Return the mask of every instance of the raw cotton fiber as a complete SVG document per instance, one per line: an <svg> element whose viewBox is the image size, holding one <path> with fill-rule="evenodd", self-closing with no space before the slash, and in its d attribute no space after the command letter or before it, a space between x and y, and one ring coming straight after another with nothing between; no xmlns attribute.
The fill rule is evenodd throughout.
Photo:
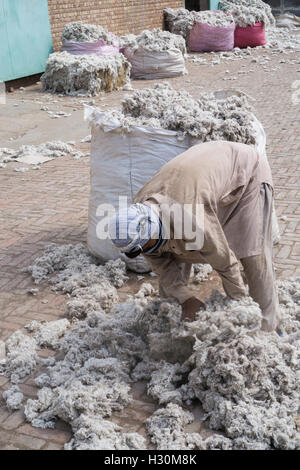
<svg viewBox="0 0 300 470"><path fill-rule="evenodd" d="M12 383L19 383L28 375L32 373L37 364L37 345L34 339L24 334L20 331L16 331L6 342L6 357L0 361L0 373L9 378Z"/></svg>
<svg viewBox="0 0 300 470"><path fill-rule="evenodd" d="M120 88L129 83L130 77L130 64L122 54L99 56L94 54L90 55L73 55L66 52L57 53L51 54L46 64L46 70L41 79L43 86L43 91L47 91L53 93L62 93L69 95L87 94L91 96L99 94L101 91L109 92Z"/></svg>
<svg viewBox="0 0 300 470"><path fill-rule="evenodd" d="M9 411L14 411L20 409L24 398L24 396L20 389L16 384L15 386L13 386L2 394L4 400Z"/></svg>
<svg viewBox="0 0 300 470"><path fill-rule="evenodd" d="M151 31L147 30L142 31L139 35L136 36L132 34L125 36L121 37L121 43L122 47L130 48L133 52L139 48L142 48L148 51L153 51L157 52L164 51L172 49L177 49L181 51L183 55L186 54L186 47L185 42L183 38L175 34L155 28Z"/></svg>
<svg viewBox="0 0 300 470"><path fill-rule="evenodd" d="M55 141L53 142L47 142L36 146L30 145L23 145L17 150L6 148L0 148L0 164L4 165L10 162L17 162L35 165L41 164L51 160L57 158L70 154L74 156L74 159L79 152L74 151L73 147L66 143L59 141Z"/></svg>
<svg viewBox="0 0 300 470"><path fill-rule="evenodd" d="M196 101L187 91L176 91L167 83L162 83L150 88L138 90L123 99L121 103L122 107L121 111L112 110L107 112L107 118L117 118L124 127L128 128L141 125L177 131L179 138L189 135L202 142L214 140L225 140L250 144L256 144L256 133L253 127L253 119L250 107L245 97L233 96L223 99L216 99L213 94L201 93Z"/></svg>
<svg viewBox="0 0 300 470"><path fill-rule="evenodd" d="M70 326L70 322L66 319L61 319L56 321L41 323L43 322L33 321L24 327L26 330L34 334L33 338L36 342L39 348L48 348L57 349L59 345L59 339L65 334L67 330Z"/></svg>
<svg viewBox="0 0 300 470"><path fill-rule="evenodd" d="M213 268L208 264L194 264L193 267L193 272L194 276L192 280L192 281L194 284L198 284L208 279L209 274L211 274L213 270Z"/></svg>
<svg viewBox="0 0 300 470"><path fill-rule="evenodd" d="M33 265L25 269L30 273L37 284L48 278L55 273L55 277L51 281L55 290L68 294L70 299L67 303L67 312L69 317L73 317L80 318L85 317L88 312L96 310L103 310L108 311L118 299L116 287L121 287L127 279L125 263L119 259L113 261L109 261L104 265L99 265L99 262L91 255L83 244L58 246L53 244L46 247L45 254L41 257L36 259Z"/></svg>
<svg viewBox="0 0 300 470"><path fill-rule="evenodd" d="M234 21L232 16L223 12L205 11L200 12L190 11L183 8L176 10L167 7L164 11L165 20L167 24L169 29L172 33L180 35L187 39L190 31L193 28L195 21L202 23L207 24L216 28L229 26Z"/></svg>
<svg viewBox="0 0 300 470"><path fill-rule="evenodd" d="M38 428L54 427L58 417L70 424L74 434L66 449L143 449L147 444L141 435L127 433L109 421L111 415L127 406L132 400L130 389L133 382L146 380L148 393L161 407L146 421L146 429L154 445L159 449L300 449L299 411L300 338L296 334L300 328L299 307L300 279L278 282L279 297L282 314L282 338L276 333L261 332L261 310L249 296L235 302L215 291L206 301L206 310L198 312L196 322L184 324L181 320L181 307L175 302L161 300L151 285L145 283L136 295L130 296L125 303L114 303L106 313L102 310L91 310L83 320L76 320L55 346L60 352L60 358L47 361L47 370L35 379L41 389L36 400L28 400L25 407L26 419ZM94 262L80 245L53 248L29 268L37 279L48 279L52 272L52 285L65 292L82 280L86 288L97 284L93 275L90 285L85 272L92 272L86 267ZM31 348L35 356L37 344L44 344L45 332L40 342L41 327L33 324L34 338L16 332L6 343L8 361L12 350L24 353ZM193 421L192 409L186 410L194 401L200 402L205 412L204 420L214 435L204 440L201 434L187 431L186 426ZM111 281L119 269L102 266ZM73 266L84 264L80 273Z"/></svg>
<svg viewBox="0 0 300 470"><path fill-rule="evenodd" d="M219 5L220 10L229 11L233 17L236 25L241 27L252 26L258 22L263 22L267 28L271 26L275 26L275 19L272 13L271 7L267 4L261 0L220 0Z"/></svg>
<svg viewBox="0 0 300 470"><path fill-rule="evenodd" d="M102 38L107 44L113 44L116 38L114 34L109 32L105 29L98 25L90 24L86 24L81 21L77 21L66 24L63 30L61 40L62 38L62 42L66 41L77 42L95 42Z"/></svg>

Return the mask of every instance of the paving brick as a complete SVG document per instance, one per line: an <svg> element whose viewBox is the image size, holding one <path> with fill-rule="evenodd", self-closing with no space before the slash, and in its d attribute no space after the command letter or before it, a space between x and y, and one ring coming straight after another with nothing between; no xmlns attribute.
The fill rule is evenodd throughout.
<svg viewBox="0 0 300 470"><path fill-rule="evenodd" d="M4 377L5 376L0 376L0 387L7 383L8 382L8 378Z"/></svg>
<svg viewBox="0 0 300 470"><path fill-rule="evenodd" d="M28 424L25 424L25 425L19 428L19 432L26 435L37 437L43 439L54 441L59 443L63 443L67 442L70 438L71 437L71 433L55 429L45 429L35 428Z"/></svg>
<svg viewBox="0 0 300 470"><path fill-rule="evenodd" d="M8 430L13 430L17 428L22 424L25 422L25 418L24 414L22 410L19 410L15 412L9 415L9 416L1 425L3 429Z"/></svg>
<svg viewBox="0 0 300 470"><path fill-rule="evenodd" d="M0 426L10 415L10 414L6 407L6 406L3 405L0 409Z"/></svg>
<svg viewBox="0 0 300 470"><path fill-rule="evenodd" d="M41 439L36 438L31 436L16 433L13 440L14 444L15 445L19 447L21 449L27 449L38 450L42 448L45 445L46 441Z"/></svg>

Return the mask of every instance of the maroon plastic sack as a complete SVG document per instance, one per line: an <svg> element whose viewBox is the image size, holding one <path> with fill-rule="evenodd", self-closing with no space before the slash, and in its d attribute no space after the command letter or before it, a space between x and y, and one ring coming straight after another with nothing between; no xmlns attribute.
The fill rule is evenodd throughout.
<svg viewBox="0 0 300 470"><path fill-rule="evenodd" d="M104 40L101 39L95 42L74 42L66 40L63 43L61 50L69 53L73 55L86 55L95 54L100 56L107 55L114 55L119 53L120 48L119 42L116 38L112 45L108 45Z"/></svg>
<svg viewBox="0 0 300 470"><path fill-rule="evenodd" d="M235 30L234 37L234 46L240 48L253 47L262 46L266 44L265 26L263 22L259 22L252 26L243 27L237 26Z"/></svg>
<svg viewBox="0 0 300 470"><path fill-rule="evenodd" d="M235 23L233 22L229 26L221 27L214 27L207 24L198 22L196 21L189 35L188 42L188 47L190 51L201 52L224 51L231 51L234 47L234 39Z"/></svg>

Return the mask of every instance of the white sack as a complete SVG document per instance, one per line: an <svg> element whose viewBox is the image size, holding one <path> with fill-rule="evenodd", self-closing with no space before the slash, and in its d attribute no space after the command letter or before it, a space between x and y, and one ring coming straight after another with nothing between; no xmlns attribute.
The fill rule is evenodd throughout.
<svg viewBox="0 0 300 470"><path fill-rule="evenodd" d="M177 48L159 51L153 51L145 49L142 46L135 50L128 47L123 49L123 53L132 66L131 73L131 77L134 79L158 79L176 77L187 73L184 57L181 51Z"/></svg>
<svg viewBox="0 0 300 470"><path fill-rule="evenodd" d="M118 207L119 201L119 196L127 196L129 204L135 195L150 178L167 162L184 151L192 145L190 137L186 137L183 141L179 141L176 132L162 129L155 129L148 127L132 127L129 133L123 130L118 122L107 122L105 118L106 114L90 107L86 107L85 118L91 121L92 127L91 160L91 188L89 204L88 247L91 252L103 261L120 257L120 253L109 239L101 240L97 237L96 229L100 218L96 215L99 204L108 203ZM151 269L142 256L135 259L130 260L124 256L124 260L129 268L141 272L146 272Z"/></svg>

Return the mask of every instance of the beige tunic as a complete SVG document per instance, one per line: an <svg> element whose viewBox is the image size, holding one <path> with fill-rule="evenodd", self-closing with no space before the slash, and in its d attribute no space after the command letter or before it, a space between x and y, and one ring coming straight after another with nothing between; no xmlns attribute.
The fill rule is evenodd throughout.
<svg viewBox="0 0 300 470"><path fill-rule="evenodd" d="M239 259L260 254L262 247L262 210L259 196L261 183L267 183L272 186L271 170L265 157L259 155L253 147L243 144L220 141L196 145L172 160L161 168L147 184L137 194L134 201L154 205L154 209L163 211L162 207L175 201L181 205L186 204L204 204L204 242L201 250L191 251L186 249L186 239L174 239L174 227L171 219L170 238L155 254L145 256L160 277L160 287L165 296L176 297L181 304L192 295L186 285L187 276L183 274L194 263L209 263L221 276L224 289L229 297L236 298L246 293L238 264Z"/></svg>

